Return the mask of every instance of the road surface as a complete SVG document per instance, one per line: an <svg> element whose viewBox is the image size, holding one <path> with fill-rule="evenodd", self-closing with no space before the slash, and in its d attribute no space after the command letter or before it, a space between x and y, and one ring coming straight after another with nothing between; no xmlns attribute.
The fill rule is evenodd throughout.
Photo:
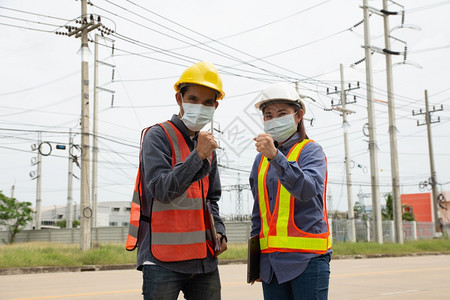
<svg viewBox="0 0 450 300"><path fill-rule="evenodd" d="M333 300L346 299L434 299L450 299L450 255L430 255L428 256L415 256L391 258L353 259L336 259L331 262L331 276L329 298ZM82 300L120 299L135 300L142 299L141 293L141 272L134 270L117 270L111 271L48 273L20 275L0 275L0 299L5 300L59 299ZM222 285L222 300L243 300L262 299L261 284L257 283L252 286L246 283L246 264L235 264L231 265L219 265Z"/></svg>

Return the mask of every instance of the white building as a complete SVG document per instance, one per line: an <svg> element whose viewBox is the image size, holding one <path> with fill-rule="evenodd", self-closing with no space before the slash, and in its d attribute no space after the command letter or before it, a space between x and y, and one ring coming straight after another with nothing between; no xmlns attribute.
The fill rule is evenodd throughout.
<svg viewBox="0 0 450 300"><path fill-rule="evenodd" d="M128 226L131 208L131 201L112 201L108 202L99 202L97 206L97 227L120 226ZM65 205L41 207L41 228L54 228L58 221L65 220L67 219L67 206ZM73 210L72 215L74 220L80 220L80 209L78 204L74 203L72 207ZM25 229L32 229L33 225L29 225Z"/></svg>

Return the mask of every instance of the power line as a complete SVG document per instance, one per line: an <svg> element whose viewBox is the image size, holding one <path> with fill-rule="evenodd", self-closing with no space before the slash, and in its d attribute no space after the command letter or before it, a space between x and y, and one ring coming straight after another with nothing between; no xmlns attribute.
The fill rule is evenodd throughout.
<svg viewBox="0 0 450 300"><path fill-rule="evenodd" d="M0 94L0 96L6 96L29 91L36 89L41 88L68 78L76 74L79 74L80 71L78 70L76 71L71 73L63 76L59 78L40 84L36 86L31 87L20 90L4 93Z"/></svg>
<svg viewBox="0 0 450 300"><path fill-rule="evenodd" d="M47 15L30 12L25 11L11 8L2 6L0 6L0 8L4 9L18 12L26 14L29 14L37 16L49 18L64 21L68 21L66 22L72 21L72 20L56 17Z"/></svg>
<svg viewBox="0 0 450 300"><path fill-rule="evenodd" d="M0 25L12 27L20 29L24 29L29 30L43 32L48 33L52 33L56 31L58 29L52 30L54 31L49 30L45 30L39 29L28 27L15 25L3 23L0 23Z"/></svg>
<svg viewBox="0 0 450 300"><path fill-rule="evenodd" d="M228 54L222 51L219 51L219 55L229 59L235 60L236 61L250 66L261 70L270 74L275 77L287 79L284 75L270 71L260 67L258 67ZM254 56L232 47L221 42L213 39L194 30L188 28L178 23L169 20L170 22L176 24L176 25L195 33L210 40L212 40L224 46L233 50L251 57L255 59L260 60ZM108 0L105 1L134 14L135 15L147 20L160 26L164 28L164 26L136 13L117 5L112 3ZM188 38L198 42L200 42L185 35L181 34L175 30L169 29L169 30ZM134 4L141 9L153 14L155 13L141 6ZM183 42L191 45L192 47L196 45L188 42L183 41ZM178 40L179 39L169 35L165 34L164 35ZM161 17L161 18L168 19L157 14L155 14ZM211 51L210 52L217 54L217 52ZM125 18L116 14L114 14L120 17ZM147 26L141 25L146 28L148 28ZM128 20L131 22L136 23L136 22ZM203 50L205 49L198 47ZM151 29L152 31L156 30ZM201 43L202 45L205 43Z"/></svg>
<svg viewBox="0 0 450 300"><path fill-rule="evenodd" d="M405 10L405 12L412 13L420 12L425 10L441 6L450 4L450 1L447 0L442 2L429 5L419 7Z"/></svg>
<svg viewBox="0 0 450 300"><path fill-rule="evenodd" d="M52 24L36 21L25 19L19 18L8 16L0 15L0 18L6 18L19 21L23 21L29 23L33 23L41 25L51 26L56 27L60 27L60 25Z"/></svg>

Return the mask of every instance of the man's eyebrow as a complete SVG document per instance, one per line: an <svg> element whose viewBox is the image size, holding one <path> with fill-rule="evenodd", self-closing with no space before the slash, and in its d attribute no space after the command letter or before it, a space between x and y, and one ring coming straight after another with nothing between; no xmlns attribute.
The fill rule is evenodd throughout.
<svg viewBox="0 0 450 300"><path fill-rule="evenodd" d="M192 100L196 100L199 98L195 95L191 94L192 95L188 95L188 99Z"/></svg>

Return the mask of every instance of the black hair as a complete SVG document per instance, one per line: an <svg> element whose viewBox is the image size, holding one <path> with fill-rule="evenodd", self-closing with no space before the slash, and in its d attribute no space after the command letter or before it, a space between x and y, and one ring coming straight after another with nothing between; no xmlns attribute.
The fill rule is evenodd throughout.
<svg viewBox="0 0 450 300"><path fill-rule="evenodd" d="M192 85L195 85L193 84L185 84L180 88L180 92L182 95L183 97L186 92L188 87ZM215 96L215 100L217 100L217 99L219 95L219 94L216 90L212 89L213 90L214 90L216 98Z"/></svg>

